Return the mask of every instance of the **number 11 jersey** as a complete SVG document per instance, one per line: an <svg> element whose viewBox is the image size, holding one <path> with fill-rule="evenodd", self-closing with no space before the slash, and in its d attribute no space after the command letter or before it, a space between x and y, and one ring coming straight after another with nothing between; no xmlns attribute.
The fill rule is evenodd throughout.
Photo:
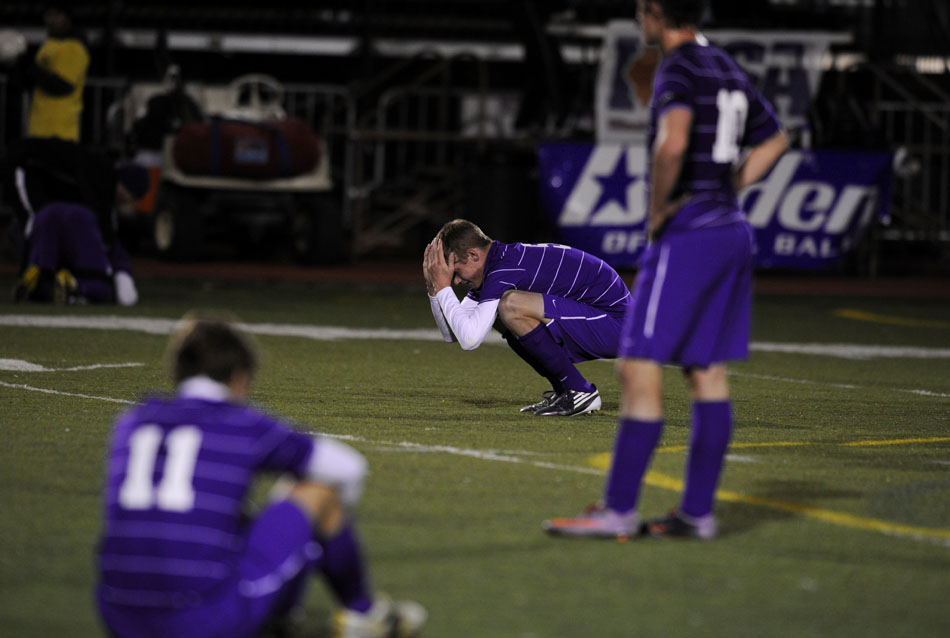
<svg viewBox="0 0 950 638"><path fill-rule="evenodd" d="M232 580L245 543L243 509L246 494L257 471L289 472L300 475L305 470L316 444L314 438L293 430L257 409L231 401L224 386L202 376L183 381L175 399L151 399L122 416L114 428L105 496L105 526L99 549L102 596L106 602L145 608L178 608L196 606L220 594L219 589Z"/></svg>

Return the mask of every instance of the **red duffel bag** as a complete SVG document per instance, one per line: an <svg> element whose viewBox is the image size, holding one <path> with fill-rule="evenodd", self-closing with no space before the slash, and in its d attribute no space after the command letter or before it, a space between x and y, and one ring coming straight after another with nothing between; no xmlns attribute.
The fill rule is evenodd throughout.
<svg viewBox="0 0 950 638"><path fill-rule="evenodd" d="M306 123L299 118L254 122L215 118L208 122L186 124L182 127L173 142L172 153L175 164L186 174L257 179L269 179L295 176L312 171L320 157L320 143Z"/></svg>

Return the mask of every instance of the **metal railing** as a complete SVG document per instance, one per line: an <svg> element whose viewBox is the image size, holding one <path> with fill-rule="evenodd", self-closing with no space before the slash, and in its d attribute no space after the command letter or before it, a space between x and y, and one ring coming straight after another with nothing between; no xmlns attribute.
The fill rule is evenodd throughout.
<svg viewBox="0 0 950 638"><path fill-rule="evenodd" d="M378 77L389 81L422 59L424 68L412 79L394 88L386 89L386 81L371 81L356 87L313 84L284 84L283 111L308 123L322 137L331 165L331 179L341 187L337 190L342 217L352 236L352 255L357 258L380 246L400 245L404 233L417 223L445 211L457 210L458 204L450 186L464 166L466 158L490 135L484 114L484 100L487 81L483 64L466 55L444 58L427 52L382 71ZM128 155L129 128L137 115L127 110L142 108L127 99L132 85L125 79L89 78L85 87L81 131L82 143L109 149L119 155ZM456 64L461 61L476 63L479 85L474 89L460 89L452 79ZM6 118L0 118L0 141L15 139L23 133L28 112L28 96L22 96L22 122L17 131ZM473 117L467 122L459 117L459 104L464 100L474 100ZM9 93L6 78L0 74L0 99L7 100Z"/></svg>
<svg viewBox="0 0 950 638"><path fill-rule="evenodd" d="M496 139L485 104L488 94L487 67L482 60L466 54L448 57L425 53L416 57L430 63L412 79L380 93L373 108L364 112L350 134L354 161L349 192L353 225L353 255L358 257L381 247L399 247L413 228L426 223L438 225L447 219L461 215L464 199L460 182L466 169L488 141ZM461 86L455 79L459 63L474 64L476 78L475 87ZM472 106L468 110L461 107L466 100Z"/></svg>
<svg viewBox="0 0 950 638"><path fill-rule="evenodd" d="M914 241L918 240L950 242L950 96L921 74L907 74L907 80L913 83L914 92L881 67L870 64L869 68L874 79L874 98L868 105L869 121L899 154L891 200L892 228L882 232L882 238Z"/></svg>
<svg viewBox="0 0 950 638"><path fill-rule="evenodd" d="M531 140L500 136L485 107L490 91L485 63L471 56L444 57L426 53L382 70L377 77L359 86L286 84L284 111L305 120L325 139L333 180L342 187L338 190L342 217L352 236L352 255L357 258L383 246L399 246L413 226L437 222L459 213L462 206L459 181L473 160L489 144L523 145ZM868 65L873 81L874 98L864 107L868 119L894 149L902 149L907 159L895 176L891 205L893 224L878 233L881 240L950 242L950 96L923 76L910 76L902 82L882 67ZM123 151L127 124L117 111L130 86L126 80L90 78L86 85L82 133L84 142ZM0 119L0 140L7 141L22 134L8 116ZM5 77L0 75L0 103L9 104L12 96ZM459 63L468 64L465 81L460 81ZM415 67L418 73L406 80L407 72ZM22 113L25 120L27 100L24 95Z"/></svg>

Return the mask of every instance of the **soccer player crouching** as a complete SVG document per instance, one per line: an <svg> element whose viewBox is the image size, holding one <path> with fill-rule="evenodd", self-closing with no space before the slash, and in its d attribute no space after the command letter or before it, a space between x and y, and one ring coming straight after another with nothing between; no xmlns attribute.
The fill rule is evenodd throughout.
<svg viewBox="0 0 950 638"><path fill-rule="evenodd" d="M631 299L630 292L616 271L599 258L572 247L556 244L508 244L492 240L470 221L459 219L446 223L426 249L423 268L432 313L446 341L457 340L463 349L470 350L479 346L493 326L497 326L513 351L551 384L551 390L544 392L541 400L521 409L537 416L573 416L598 411L602 403L599 392L575 367L576 362L616 357L624 315ZM461 303L456 297L451 284L468 286L469 291Z"/></svg>
<svg viewBox="0 0 950 638"><path fill-rule="evenodd" d="M416 635L426 620L426 611L415 602L395 602L371 591L366 565L351 516L362 491L368 464L361 454L334 439L304 435L245 403L258 362L249 342L228 323L214 320L185 320L171 343L170 356L178 396L150 399L121 416L113 431L104 505L104 529L98 552L99 581L96 598L102 619L112 636L190 637L256 637L265 626L280 623L301 602L310 574L320 573L343 608L334 617L333 636L360 638ZM285 472L297 478L283 482L272 503L249 520L241 512L254 475L263 471Z"/></svg>

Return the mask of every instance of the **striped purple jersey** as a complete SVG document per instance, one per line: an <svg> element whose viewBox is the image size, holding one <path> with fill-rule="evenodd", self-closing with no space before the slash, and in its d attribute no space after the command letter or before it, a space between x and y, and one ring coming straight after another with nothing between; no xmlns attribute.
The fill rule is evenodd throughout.
<svg viewBox="0 0 950 638"><path fill-rule="evenodd" d="M233 577L243 544L241 533L243 500L257 470L287 471L299 474L305 469L314 448L314 438L292 430L254 408L217 398L209 399L206 392L169 399L152 399L122 416L114 428L105 497L105 525L99 551L102 596L106 602L141 607L188 607L216 594L216 589Z"/></svg>
<svg viewBox="0 0 950 638"><path fill-rule="evenodd" d="M629 290L615 270L599 258L578 249L558 244L509 244L493 241L487 254L482 286L478 289L469 291L467 296L478 302L497 300L509 289L547 294L569 299L611 312L623 314L630 300Z"/></svg>
<svg viewBox="0 0 950 638"><path fill-rule="evenodd" d="M664 58L655 76L648 144L648 148L653 149L660 115L672 106L685 107L692 112L692 128L690 140L678 182L671 195L672 200L684 193L692 194L694 205L688 205L676 215L670 226L685 228L722 224L718 216L734 217L739 209L732 179L733 166L739 158L741 149L762 143L779 131L780 125L771 107L761 96L749 80L746 74L730 56L717 47L690 41L677 47ZM652 152L650 158L652 172Z"/></svg>

